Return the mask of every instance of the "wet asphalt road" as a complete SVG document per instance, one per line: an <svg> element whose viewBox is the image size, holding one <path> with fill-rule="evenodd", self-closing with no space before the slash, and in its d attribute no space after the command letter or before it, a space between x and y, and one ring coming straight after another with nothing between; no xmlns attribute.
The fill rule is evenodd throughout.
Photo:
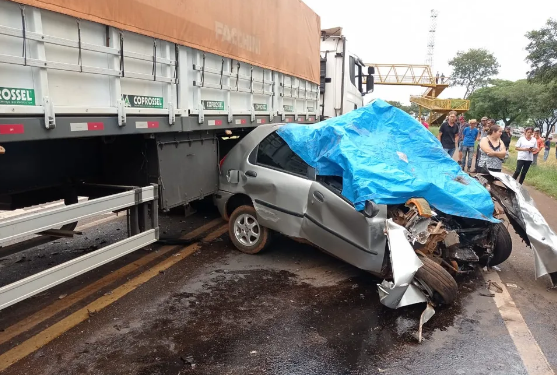
<svg viewBox="0 0 557 375"><path fill-rule="evenodd" d="M453 306L437 309L436 315L424 327L425 341L418 345L415 336L423 306L418 305L391 311L379 303L375 285L379 280L313 248L284 238L277 239L269 249L259 255L246 255L235 250L225 234L183 260L4 371L5 374L351 374L527 374L522 360L492 298L483 296L484 282L480 270L475 274L459 278L459 298ZM533 257L513 233L513 255L501 268L500 276L504 283L517 286L507 287L533 335L553 368L557 368L557 349L554 344L557 321L553 313L557 292L548 289L548 279L533 280ZM4 310L0 316L0 328L15 323L24 316L47 306L60 294L76 290L155 249L139 251L111 265L53 289L45 295L36 297ZM177 215L165 217L161 222L167 234L175 235L214 219L216 213L209 209L186 219ZM108 288L29 331L0 346L0 352L10 349L89 301L106 293ZM117 220L98 229L105 238L116 238L123 229ZM552 226L556 217L545 211L557 206L554 200L546 200L541 210ZM12 259L1 262L4 268L16 262Z"/></svg>

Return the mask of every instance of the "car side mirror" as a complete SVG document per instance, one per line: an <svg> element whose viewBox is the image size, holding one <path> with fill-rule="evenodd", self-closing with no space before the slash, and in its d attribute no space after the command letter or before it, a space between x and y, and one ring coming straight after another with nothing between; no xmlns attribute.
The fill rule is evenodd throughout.
<svg viewBox="0 0 557 375"><path fill-rule="evenodd" d="M372 218L376 216L379 212L379 206L374 202L370 200L366 200L365 205L363 212L364 216L368 218Z"/></svg>
<svg viewBox="0 0 557 375"><path fill-rule="evenodd" d="M374 76L370 74L369 74L366 79L366 94L372 92L374 88Z"/></svg>

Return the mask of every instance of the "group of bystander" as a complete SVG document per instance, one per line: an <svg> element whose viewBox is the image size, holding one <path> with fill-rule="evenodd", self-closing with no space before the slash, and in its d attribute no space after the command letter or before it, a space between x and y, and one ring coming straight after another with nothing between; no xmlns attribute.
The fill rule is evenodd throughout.
<svg viewBox="0 0 557 375"><path fill-rule="evenodd" d="M482 117L479 127L475 118L467 122L462 115L457 119L457 113L453 110L440 127L438 138L444 150L452 157L458 147L458 162L464 171L472 172L473 162L475 157L475 163L474 173L487 173L488 171L501 172L503 163L508 159L512 135L510 126L500 127L493 118ZM517 167L512 177L522 184L531 165L536 165L540 150L545 149L543 160L547 160L551 145L549 137L545 141L540 135L539 129L527 128L522 136L517 141L515 147L517 154Z"/></svg>

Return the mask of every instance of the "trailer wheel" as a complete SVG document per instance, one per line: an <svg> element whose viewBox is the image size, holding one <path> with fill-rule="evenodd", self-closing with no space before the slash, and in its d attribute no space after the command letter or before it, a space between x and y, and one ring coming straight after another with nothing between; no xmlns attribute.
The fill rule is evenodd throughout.
<svg viewBox="0 0 557 375"><path fill-rule="evenodd" d="M492 266L498 265L502 263L507 260L510 255L512 251L512 240L509 232L507 228L502 221L501 223L494 224L493 231L494 241L493 256L489 262L489 265ZM483 258L482 257L481 262L482 266L487 265L487 259Z"/></svg>
<svg viewBox="0 0 557 375"><path fill-rule="evenodd" d="M458 287L456 281L443 267L427 257L420 256L423 266L419 268L415 275L415 280L420 288L426 292L432 301L438 304L444 304L448 305L454 302L458 293Z"/></svg>
<svg viewBox="0 0 557 375"><path fill-rule="evenodd" d="M269 229L264 227L259 224L254 206L243 205L235 209L230 217L229 224L229 235L231 240L237 249L248 254L254 254L258 253L267 247L271 238Z"/></svg>

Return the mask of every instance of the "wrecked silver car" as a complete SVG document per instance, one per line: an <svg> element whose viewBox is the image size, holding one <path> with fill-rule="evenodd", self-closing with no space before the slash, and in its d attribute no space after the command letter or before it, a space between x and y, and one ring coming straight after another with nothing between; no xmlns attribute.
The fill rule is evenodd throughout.
<svg viewBox="0 0 557 375"><path fill-rule="evenodd" d="M356 147L353 151L338 152L339 146L347 136L336 129L322 137L306 136L308 127L303 128L296 153L285 138L290 139L283 130L294 125L276 124L256 127L221 159L219 189L215 202L222 216L229 221L230 239L241 252L256 254L268 246L275 232L309 243L338 258L383 279L378 288L381 302L392 309L424 301L432 305L453 303L459 291L454 276L473 271L476 265L494 266L505 261L512 252L512 241L506 225L500 219L505 212L512 217L511 222L527 240L536 230L528 226L533 220L521 219L525 201L520 189L502 177L477 175L473 178L463 173L453 160L447 157L430 133L418 135L431 141L425 153L441 152L432 158L400 149L389 150L396 158L382 150L376 154L385 158L373 160L361 157L364 153ZM416 170L425 162L439 160L457 171L440 177L434 166L422 172L434 182L415 192L406 190L418 179ZM333 175L325 163L335 158L341 160L350 159L368 169L362 173L349 164L342 165L343 176ZM358 199L357 187L373 185L373 178L380 180L379 187L389 187L379 194L362 194L367 199ZM348 130L355 137L370 137L359 128L354 131L353 123L362 119L358 109L350 113ZM395 175L390 181L372 170L372 177L367 177L371 165L379 166L381 173ZM311 147L319 143L319 149L315 150L317 162L298 146ZM547 258L555 260L555 246L547 243ZM347 179L356 187L352 195ZM556 271L540 269L539 275ZM319 170L305 161L300 155L310 160ZM425 309L426 321L433 313ZM413 159L420 159L420 163L413 163ZM410 171L404 176L404 167ZM499 202L499 207L494 206L493 201ZM393 192L401 192L396 198ZM473 197L467 201L466 194Z"/></svg>
<svg viewBox="0 0 557 375"><path fill-rule="evenodd" d="M275 131L282 125L267 125L256 128L228 153L222 162L219 192L215 199L220 212L230 222L230 237L238 250L251 254L259 253L270 243L273 231L295 238L305 240L325 251L355 266L386 280L379 286L382 303L392 308L425 301L429 298L436 303L452 303L457 296L457 284L446 268L457 273L467 272L476 263L496 265L507 259L512 248L510 235L502 223L486 225L479 220L451 217L433 211L424 199L411 199L405 205L384 206L368 201L362 213L357 211L352 203L342 196L342 178L335 176L317 176L314 169L297 156Z"/></svg>

